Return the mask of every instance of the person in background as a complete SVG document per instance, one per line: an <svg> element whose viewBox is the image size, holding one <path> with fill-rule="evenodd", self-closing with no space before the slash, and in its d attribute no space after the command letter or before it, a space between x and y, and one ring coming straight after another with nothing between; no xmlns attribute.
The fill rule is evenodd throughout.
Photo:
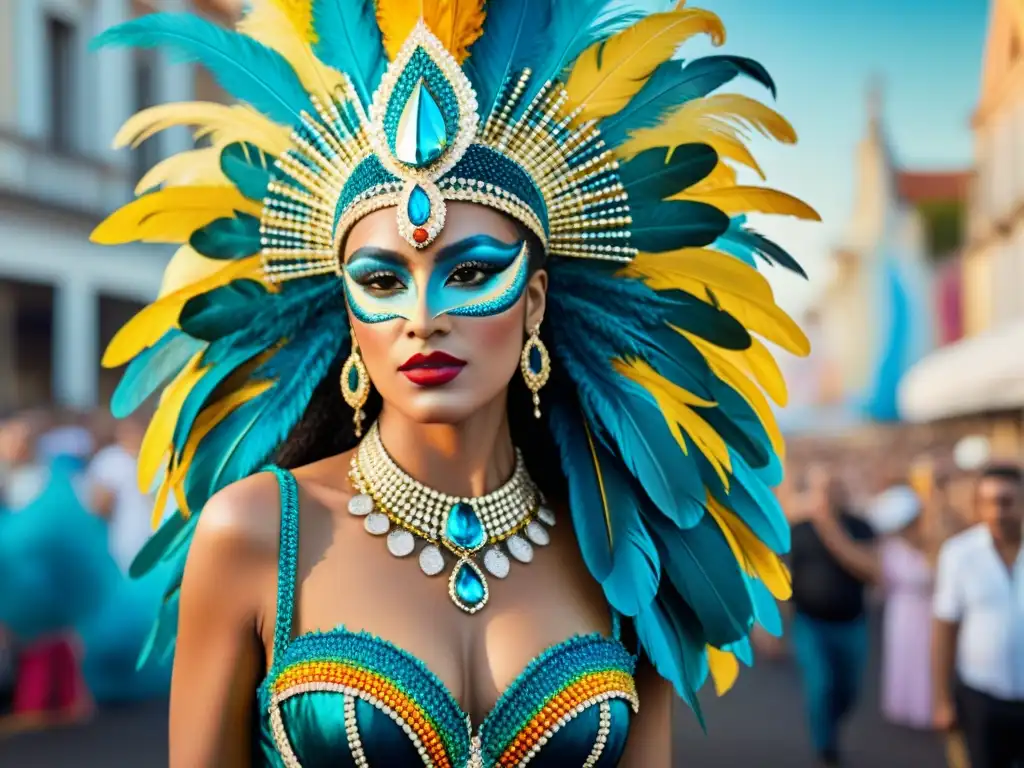
<svg viewBox="0 0 1024 768"><path fill-rule="evenodd" d="M935 691L935 725L948 732L958 725L963 733L972 768L1010 768L1024 764L1024 555L1021 550L1024 503L1021 468L1009 465L994 465L982 470L976 485L974 503L978 524L949 539L939 552L933 608L933 684Z"/></svg>
<svg viewBox="0 0 1024 768"><path fill-rule="evenodd" d="M793 582L791 644L803 681L807 713L813 745L822 766L839 766L839 729L844 718L852 709L856 701L867 653L868 641L865 613L865 585L879 581L880 567L871 525L849 513L845 491L823 466L815 465L808 468L803 488L797 488L793 521L790 563Z"/></svg>
<svg viewBox="0 0 1024 768"><path fill-rule="evenodd" d="M870 518L875 531L885 537L880 547L882 582L885 594L881 709L884 716L894 724L921 729L931 729L933 721L929 655L932 587L933 575L927 552L928 542L920 497L907 485L896 485L880 494L871 507Z"/></svg>
<svg viewBox="0 0 1024 768"><path fill-rule="evenodd" d="M7 511L16 512L35 500L45 487L49 473L47 466L38 458L38 441L49 425L47 414L40 411L32 411L18 414L8 419L0 429L0 462L3 466L3 484L0 490L0 503Z"/></svg>
<svg viewBox="0 0 1024 768"><path fill-rule="evenodd" d="M118 421L114 429L114 442L96 453L87 470L90 492L89 505L93 512L108 521L110 553L124 573L127 573L132 560L152 533L151 520L153 501L152 495L139 491L137 480L137 462L145 430L145 423L140 416L134 416Z"/></svg>

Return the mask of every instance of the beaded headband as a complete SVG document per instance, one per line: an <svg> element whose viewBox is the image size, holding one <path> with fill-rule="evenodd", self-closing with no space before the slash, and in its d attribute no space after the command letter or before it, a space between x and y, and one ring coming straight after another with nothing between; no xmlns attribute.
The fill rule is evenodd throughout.
<svg viewBox="0 0 1024 768"><path fill-rule="evenodd" d="M337 271L340 246L353 225L364 216L381 208L396 207L397 228L408 244L421 249L433 243L446 221L446 201L466 201L489 206L516 219L538 237L549 254L627 262L638 252L629 246L629 208L614 156L605 148L592 121L574 125L576 111L560 117L567 95L561 87L547 82L526 106L519 102L532 73L527 69L507 82L488 119L481 124L475 91L456 59L420 20L385 72L366 115L348 77L332 105L312 99L318 116L306 115L293 134L294 146L280 158L264 204L261 229L265 272L273 280L280 281Z"/></svg>

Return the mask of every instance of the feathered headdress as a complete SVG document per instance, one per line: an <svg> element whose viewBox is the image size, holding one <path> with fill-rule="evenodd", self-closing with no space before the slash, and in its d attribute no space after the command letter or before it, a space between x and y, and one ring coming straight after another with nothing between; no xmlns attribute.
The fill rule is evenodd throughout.
<svg viewBox="0 0 1024 768"><path fill-rule="evenodd" d="M99 224L92 237L100 243L166 242L179 244L161 296L122 328L105 354L104 365L130 364L112 402L115 415L127 414L153 393L163 391L139 458L139 484L148 489L163 472L156 510L174 493L179 511L163 523L133 566L138 574L165 560L176 570L152 646L166 650L173 641L178 582L197 514L213 493L257 470L289 434L332 362L349 351L338 250L347 229L368 211L395 206L398 228L414 247L428 246L444 225L446 200L467 200L499 209L530 229L545 245L550 279L546 331L554 362L574 390L547 398L548 424L560 450L575 527L586 564L615 609L633 620L645 654L691 705L710 668L721 690L751 656L748 635L755 621L778 633L775 599L788 597L789 578L777 555L788 548L788 528L769 486L781 479L782 441L768 399L784 404L786 387L762 338L798 355L809 351L805 335L777 306L755 259L801 271L786 251L744 224L748 211L817 218L809 207L782 192L737 184L737 165L761 171L743 142L749 129L788 143L796 140L791 126L773 110L744 96L712 93L740 75L775 90L770 76L757 62L734 56L711 56L684 63L671 57L681 43L700 33L721 44L725 31L714 13L679 6L645 15L612 0L255 0L234 32L189 15L151 14L102 33L97 45L165 46L184 60L201 62L240 104L177 103L146 109L127 122L115 144L136 144L169 126L192 125L210 144L162 161L140 183L140 196Z"/></svg>

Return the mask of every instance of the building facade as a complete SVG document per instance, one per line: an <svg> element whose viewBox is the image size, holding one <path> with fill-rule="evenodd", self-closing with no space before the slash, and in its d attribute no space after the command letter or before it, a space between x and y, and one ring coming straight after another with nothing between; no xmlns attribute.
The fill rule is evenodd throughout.
<svg viewBox="0 0 1024 768"><path fill-rule="evenodd" d="M110 394L118 373L99 371L102 348L122 322L158 293L163 269L173 249L166 246L133 245L111 248L90 244L89 232L107 213L129 200L144 168L162 157L194 145L188 129L172 129L146 142L137 152L111 149L111 141L123 121L138 109L158 102L191 100L217 93L192 65L170 64L158 54L118 49L89 52L87 43L100 31L141 13L188 10L191 4L184 0L8 0L0 1L0 372L0 409L56 403L75 408L91 408ZM207 3L198 10L215 14L219 9Z"/></svg>
<svg viewBox="0 0 1024 768"><path fill-rule="evenodd" d="M997 453L1018 456L1024 443L1020 417L1024 406L1024 358L1018 353L1024 343L1024 4L1016 0L991 0L978 105L972 120L975 142L975 171L969 188L966 235L961 268L963 339L939 349L908 374L901 386L900 404L907 418L920 422L969 422L990 436Z"/></svg>

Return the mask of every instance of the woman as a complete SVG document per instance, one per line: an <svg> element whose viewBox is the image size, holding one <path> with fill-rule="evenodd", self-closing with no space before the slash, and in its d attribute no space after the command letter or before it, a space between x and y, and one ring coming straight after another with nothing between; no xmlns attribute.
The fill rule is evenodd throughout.
<svg viewBox="0 0 1024 768"><path fill-rule="evenodd" d="M882 712L892 723L913 728L928 729L932 727L932 696L930 678L930 629L931 623L932 569L927 553L929 543L925 534L920 499L910 487L901 485L888 488L873 503L872 520L876 529L886 537L880 551L885 599L882 684Z"/></svg>
<svg viewBox="0 0 1024 768"><path fill-rule="evenodd" d="M743 369L781 398L778 370L750 329L803 354L807 343L753 267L755 253L798 270L790 256L728 215L754 206L812 217L814 211L782 193L734 188L738 120L792 141L786 121L742 96L702 98L740 73L772 85L761 66L739 57L714 57L685 66L669 60L680 42L701 31L722 40L718 17L689 7L644 17L619 3L492 0L486 3L397 3L321 0L277 4L254 2L237 36L189 16L147 15L103 34L101 45L168 45L208 66L224 87L255 109L186 104L148 110L128 124L118 140L133 141L175 123L198 124L213 144L155 169L142 187L155 188L99 225L93 240L110 243L149 239L188 242L171 264L163 296L119 333L105 356L108 366L133 360L112 405L121 414L167 385L139 456L142 486L166 469L157 509L172 491L180 505L133 563L139 573L164 560L176 571L152 647L162 653L177 634L171 708L171 761L174 766L305 765L669 765L671 689L691 704L710 667L723 687L750 653L748 634L755 618L770 622L787 580L775 553L785 548L786 523L765 484L779 480L779 436L765 398Z"/></svg>

